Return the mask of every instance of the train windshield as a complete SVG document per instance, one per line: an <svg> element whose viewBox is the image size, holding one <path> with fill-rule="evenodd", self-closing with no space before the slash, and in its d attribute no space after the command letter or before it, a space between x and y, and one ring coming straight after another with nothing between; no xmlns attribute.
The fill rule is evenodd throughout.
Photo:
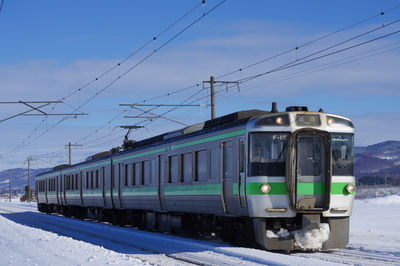
<svg viewBox="0 0 400 266"><path fill-rule="evenodd" d="M354 162L353 155L354 137L353 134L331 134L332 163L332 174L339 176L353 176L353 166Z"/></svg>
<svg viewBox="0 0 400 266"><path fill-rule="evenodd" d="M289 133L276 133L260 132L250 133L249 140L250 153L249 164L249 176L285 176L285 158L286 148L289 137Z"/></svg>

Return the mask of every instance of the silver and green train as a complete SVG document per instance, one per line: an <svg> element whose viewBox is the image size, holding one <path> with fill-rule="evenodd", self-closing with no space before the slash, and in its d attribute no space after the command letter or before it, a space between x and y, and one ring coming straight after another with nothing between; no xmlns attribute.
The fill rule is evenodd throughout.
<svg viewBox="0 0 400 266"><path fill-rule="evenodd" d="M39 211L120 224L128 224L147 230L216 237L238 245L255 246L269 250L294 250L302 247L296 243L298 234L329 227L321 249L346 248L349 236L349 223L355 192L355 180L353 172L353 151L354 129L352 122L347 118L322 112L309 112L306 107L288 107L285 112L278 112L274 103L271 112L257 110L241 111L178 130L136 142L125 140L122 149L117 148L89 157L83 162L73 165L63 165L36 176L36 193Z"/></svg>

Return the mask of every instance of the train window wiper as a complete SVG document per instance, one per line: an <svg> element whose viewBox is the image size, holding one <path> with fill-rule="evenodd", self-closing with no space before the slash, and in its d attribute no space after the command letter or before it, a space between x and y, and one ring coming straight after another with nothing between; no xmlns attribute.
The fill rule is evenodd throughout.
<svg viewBox="0 0 400 266"><path fill-rule="evenodd" d="M336 153L332 152L332 157L333 157L338 168L342 168L342 166L335 154Z"/></svg>
<svg viewBox="0 0 400 266"><path fill-rule="evenodd" d="M279 155L277 158L277 161L279 161L281 157L281 156L285 150L287 145L289 141L287 139L286 142Z"/></svg>

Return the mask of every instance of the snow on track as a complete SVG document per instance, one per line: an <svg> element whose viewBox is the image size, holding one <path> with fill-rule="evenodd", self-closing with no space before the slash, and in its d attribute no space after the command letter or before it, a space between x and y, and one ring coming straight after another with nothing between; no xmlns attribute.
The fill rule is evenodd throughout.
<svg viewBox="0 0 400 266"><path fill-rule="evenodd" d="M309 253L300 252L287 255L248 248L233 247L226 244L143 231L94 222L77 220L55 215L46 215L38 212L35 204L12 202L0 202L0 265L99 265L109 264L126 265L186 265L190 264L211 265L255 265L259 264L278 265L329 265L333 264L368 265L400 265L400 196L390 196L383 198L355 201L353 214L350 220L350 242L347 248L321 252Z"/></svg>
<svg viewBox="0 0 400 266"><path fill-rule="evenodd" d="M321 259L355 265L400 265L400 196L393 195L386 197L363 200L355 200L353 213L350 219L350 240L347 248L315 253L298 253L292 255L296 256Z"/></svg>
<svg viewBox="0 0 400 266"><path fill-rule="evenodd" d="M6 237L0 244L0 250L7 250L10 241L13 246L23 245L32 247L28 253L25 248L17 248L13 254L0 257L0 265L8 264L49 265L67 265L74 264L93 265L97 264L140 265L146 264L173 265L191 264L208 265L257 265L261 264L268 265L320 265L322 261L313 259L297 257L248 248L234 247L224 244L201 240L197 240L162 234L142 231L129 228L124 228L101 223L72 219L60 216L41 214L32 207L24 205L20 208L14 203L0 203L0 230ZM14 228L10 234L5 234L9 227ZM17 239L13 242L13 234L18 234ZM48 245L42 245L43 240ZM28 239L23 238L26 233Z"/></svg>

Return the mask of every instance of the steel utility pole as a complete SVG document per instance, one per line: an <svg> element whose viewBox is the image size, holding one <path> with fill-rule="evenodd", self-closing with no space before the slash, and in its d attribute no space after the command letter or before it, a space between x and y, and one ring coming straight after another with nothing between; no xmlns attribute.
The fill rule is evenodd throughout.
<svg viewBox="0 0 400 266"><path fill-rule="evenodd" d="M212 119L216 118L215 101L215 84L217 83L226 85L226 89L228 92L229 88L229 84L236 84L237 86L238 91L240 92L240 86L239 82L235 81L215 81L215 80L214 76L211 76L209 81L203 81L203 88L205 83L209 83L210 84L210 88L211 106L211 119Z"/></svg>
<svg viewBox="0 0 400 266"><path fill-rule="evenodd" d="M210 89L211 105L211 119L214 119L216 117L215 104L215 95L214 82L215 84L214 76L211 76L210 79Z"/></svg>
<svg viewBox="0 0 400 266"><path fill-rule="evenodd" d="M11 168L9 171L9 200L11 203L12 196L11 181Z"/></svg>
<svg viewBox="0 0 400 266"><path fill-rule="evenodd" d="M30 202L31 197L30 182L30 161L33 159L30 157L27 158L28 164L28 200L27 198L28 202Z"/></svg>
<svg viewBox="0 0 400 266"><path fill-rule="evenodd" d="M72 144L69 142L67 146L66 144L65 147L69 146L68 147L69 151L69 165L70 165L72 164L71 159L71 148L72 146L77 147L81 147L84 145L78 144Z"/></svg>

